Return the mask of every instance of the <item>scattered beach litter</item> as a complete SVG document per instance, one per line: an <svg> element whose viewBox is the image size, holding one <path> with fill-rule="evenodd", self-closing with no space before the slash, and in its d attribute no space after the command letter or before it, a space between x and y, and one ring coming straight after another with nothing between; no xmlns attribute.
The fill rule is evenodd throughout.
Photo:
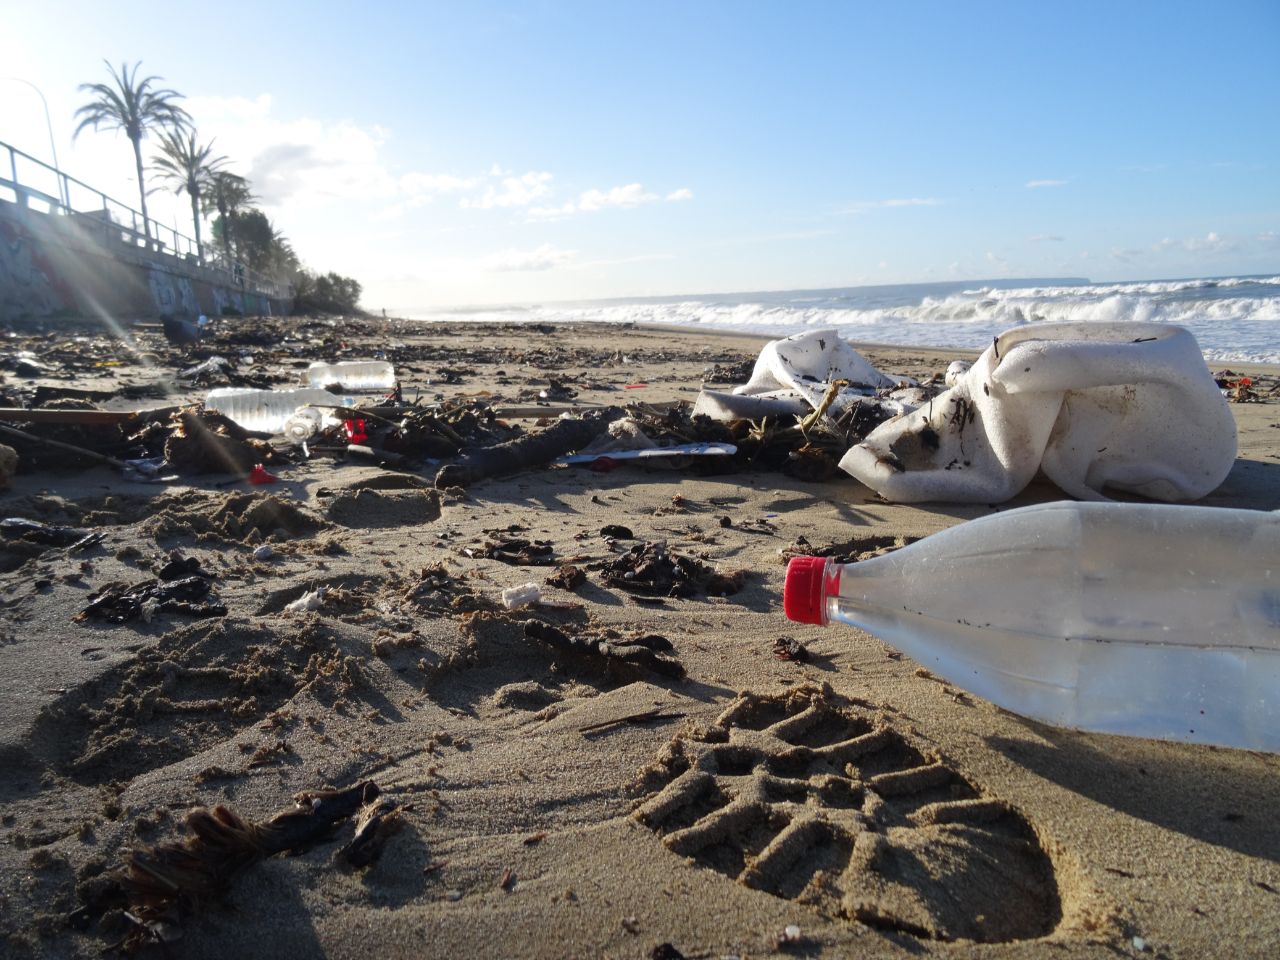
<svg viewBox="0 0 1280 960"><path fill-rule="evenodd" d="M604 564L601 570L604 584L632 593L655 597L689 598L700 595L713 596L729 596L741 590L747 580L745 571L722 573L704 562L669 550L664 542L638 543L621 556Z"/></svg>
<svg viewBox="0 0 1280 960"><path fill-rule="evenodd" d="M310 364L303 376L304 382L310 386L322 388L335 388L353 391L362 390L389 390L396 386L396 374L392 364L385 361L342 361L332 363L317 361Z"/></svg>
<svg viewBox="0 0 1280 960"><path fill-rule="evenodd" d="M558 464L585 464L602 472L630 459L685 470L777 469L806 479L825 480L842 468L891 501L1001 502L1019 492L1039 469L1071 496L1097 499L1105 486L1163 500L1197 499L1221 483L1234 457L1234 427L1222 393L1239 403L1263 396L1252 380L1224 371L1216 380L1208 374L1193 336L1181 328L1160 324L1031 324L1003 333L976 363L953 361L940 383L881 373L833 330L809 331L766 344L745 383L726 393L703 389L693 405L582 407L556 412L545 404L573 400L577 391L553 377L530 409L508 408L511 417L552 415L528 430L500 419L496 405L481 398L444 403L402 402L395 366L388 360L314 361L302 375L312 386L292 389L229 387L210 389L202 407L148 411L90 426L103 411L86 410L59 432L3 429L40 449L39 462L109 462L130 476L154 482L173 476L215 471L265 481L252 467L323 457L378 464L391 470L433 470L436 488L462 488L519 471ZM220 352L183 371L181 377L223 376L232 366ZM367 399L318 387L373 391Z"/></svg>
<svg viewBox="0 0 1280 960"><path fill-rule="evenodd" d="M844 564L819 556L794 556L788 564L783 607L790 620L823 625L831 618L874 632L931 671L1004 708L1047 723L1094 731L1280 752L1280 636L1271 577L1280 564L1280 513L1161 504L1056 502L1005 511L957 525L885 555Z"/></svg>
<svg viewBox="0 0 1280 960"><path fill-rule="evenodd" d="M542 591L539 585L533 582L529 582L524 584L502 590L501 598L503 606L508 610L515 610L536 603L542 599Z"/></svg>
<svg viewBox="0 0 1280 960"><path fill-rule="evenodd" d="M1191 333L1172 325L1135 323L1032 324L1003 333L949 390L914 411L880 426L841 460L841 467L889 500L897 502L944 501L994 503L1009 499L1024 488L1039 468L1068 495L1087 500L1103 499L1104 486L1166 501L1199 499L1217 487L1231 469L1237 451L1235 423Z"/></svg>
<svg viewBox="0 0 1280 960"><path fill-rule="evenodd" d="M82 621L95 618L119 625L140 618L149 623L158 613L173 613L195 618L222 617L227 614L226 606L216 601L206 601L212 587L210 575L202 569L197 559L171 558L157 573L157 578L130 585L111 582L91 594L88 604L76 619Z"/></svg>
<svg viewBox="0 0 1280 960"><path fill-rule="evenodd" d="M923 754L898 770L908 753L884 725L903 721L899 682L919 685L899 653L863 643L853 658L829 638L779 636L777 579L776 557L822 553L842 560L884 555L918 538L885 523L921 513L832 503L831 525L808 527L822 490L759 476L775 470L806 481L847 480L837 463L887 419L937 415L940 394L965 388L982 362L929 371L903 350L915 378L867 375L852 347L811 334L750 360L736 345L674 349L661 337L646 355L601 349L588 338L455 334L369 334L356 321L215 321L198 344L168 346L154 329L141 333L148 367L112 342L31 341L40 376L0 381L0 420L15 424L20 490L0 527L5 608L40 640L65 633L71 657L40 684L36 732L4 754L17 770L3 848L12 881L0 893L7 915L50 931L52 948L87 956L105 936L135 948L187 936L194 952L216 951L268 908L239 902L234 915L215 907L240 868L342 831L331 852L261 871L306 882L304 909L362 918L405 895L404 909L487 910L483 897L557 897L562 879L534 854L561 853L598 814L613 819L633 766L577 806L560 802L575 769L607 770L602 754L572 752L605 741L630 764L658 724L689 717L662 756L672 759L734 689L822 676L868 699L864 729L846 704L744 698L701 750L717 764L672 775L713 789L685 797L659 825L661 843L691 828L686 855L717 871L739 863L747 885L806 905L756 930L756 946L799 953L818 948L836 924L866 923L899 938L991 937L998 916L1034 915L975 870L1015 866L1054 825L1023 823L988 853L989 822L1014 823L1006 810L942 777L947 736L937 714L964 709L977 729L1008 732L1016 723L944 683L941 665L919 669L951 698L913 704ZM450 842L454 864L426 858L416 837L388 847L383 867L361 878L322 875L366 866L409 820L405 806L358 783L327 825L292 845L272 839L273 784L353 783L369 776L384 786L421 782L432 797L432 841ZM329 368L375 356L396 378L365 388L349 375L327 379L320 402L291 409L278 430L258 431L199 401L208 388L292 392L316 356ZM678 957L676 935L631 905L609 918L641 953ZM833 912L811 904L853 864L907 837L881 878L860 876ZM1275 378L1218 371L1213 389L1232 403L1274 402ZM700 478L672 489L640 469L605 478L557 465L630 460ZM154 835L178 811L228 798L241 814L206 809L185 839ZM993 902L956 921L918 914L985 890ZM761 792L763 820L742 831L732 801L743 784ZM168 393L128 380L78 380L85 370L147 374L155 363ZM458 838L488 835L476 809L531 863ZM111 908L70 910L72 893L112 887ZM1092 775L1085 744L1056 743L1073 774ZM26 475L65 469L80 489L37 488ZM913 784L928 803L905 819L895 806ZM1041 936L1057 928L1048 906L1018 935ZM972 813L974 823L924 823L935 811ZM255 469L287 480L264 491L247 483ZM16 627L0 640L15 658L27 641ZM700 379L726 397L690 404ZM1219 820L1247 807L1229 792ZM879 831L855 830L859 816L875 814ZM180 479L179 490L131 486ZM1048 860L1031 874L1054 886ZM537 824L501 819L525 808ZM1214 828L1236 843L1234 819ZM108 869L127 856L124 884ZM165 842L129 853L138 837ZM839 764L808 767L843 749ZM1028 323L1027 342L1051 328ZM981 415L964 426L965 450Z"/></svg>
<svg viewBox="0 0 1280 960"><path fill-rule="evenodd" d="M150 943L170 943L181 938L183 920L224 893L236 875L259 861L281 853L300 852L329 836L337 825L359 813L357 833L340 855L356 868L371 862L386 839L400 826L400 805L385 800L376 784L368 780L344 789L299 793L292 807L260 822L247 821L225 805L190 810L185 819L189 835L182 840L134 850L125 864L99 892L94 907L100 912L122 900L126 906L124 917L129 926L121 945L133 952Z"/></svg>
<svg viewBox="0 0 1280 960"><path fill-rule="evenodd" d="M834 416L854 397L872 396L878 390L894 387L899 382L877 370L833 329L802 332L767 344L761 351L748 382L727 394L703 390L694 409L695 414L704 413L717 419L757 418L768 415L803 414L826 403L835 407ZM829 385L842 380L844 385L834 404L826 396Z"/></svg>
<svg viewBox="0 0 1280 960"><path fill-rule="evenodd" d="M553 462L564 464L591 463L601 460L619 461L637 459L673 458L683 456L730 456L737 452L737 446L727 443L704 443L676 444L670 447L655 447L643 449L625 449L596 453L586 452L562 457Z"/></svg>
<svg viewBox="0 0 1280 960"><path fill-rule="evenodd" d="M0 536L7 540L20 540L30 543L52 546L75 547L88 544L95 536L92 532L83 529L53 525L18 517L0 519Z"/></svg>
<svg viewBox="0 0 1280 960"><path fill-rule="evenodd" d="M193 366L178 372L175 377L181 381L195 382L196 381L220 378L224 379L235 367L230 361L223 357L215 355Z"/></svg>
<svg viewBox="0 0 1280 960"><path fill-rule="evenodd" d="M209 391L204 401L205 409L220 412L246 430L259 433L274 434L282 432L286 424L299 410L308 406L335 406L354 407L356 402L355 398L341 396L320 388L310 388L283 390L261 390L230 388L219 388Z"/></svg>
<svg viewBox="0 0 1280 960"><path fill-rule="evenodd" d="M305 592L302 596L284 606L284 612L288 614L298 614L316 611L324 604L327 593L326 586Z"/></svg>

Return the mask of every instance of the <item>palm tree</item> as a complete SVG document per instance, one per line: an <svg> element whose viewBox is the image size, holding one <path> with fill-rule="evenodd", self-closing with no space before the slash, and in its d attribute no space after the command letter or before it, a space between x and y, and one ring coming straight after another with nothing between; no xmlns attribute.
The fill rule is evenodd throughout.
<svg viewBox="0 0 1280 960"><path fill-rule="evenodd" d="M221 223L220 230L225 259L229 268L232 261L231 246L232 225L241 210L247 208L257 201L250 189L247 179L224 170L217 170L210 178L202 194L202 203L206 213L217 210Z"/></svg>
<svg viewBox="0 0 1280 960"><path fill-rule="evenodd" d="M175 193L187 192L190 200L198 259L203 260L203 250L201 241L200 202L202 195L209 187L211 180L228 161L224 156L212 157L213 142L198 148L194 131L189 132L185 140L179 131L165 129L160 136L160 155L153 160L151 170L162 180L171 184Z"/></svg>
<svg viewBox="0 0 1280 960"><path fill-rule="evenodd" d="M150 239L144 176L140 142L146 131L154 127L170 127L181 130L190 126L191 118L175 101L183 97L171 89L152 89L152 83L163 78L151 76L138 80L139 62L135 64L131 72L127 64L122 64L119 73L105 60L115 86L105 83L81 84L79 90L93 94L94 98L77 110L75 116L82 118L73 135L77 136L87 125L97 129L101 125L124 130L133 145L145 236Z"/></svg>

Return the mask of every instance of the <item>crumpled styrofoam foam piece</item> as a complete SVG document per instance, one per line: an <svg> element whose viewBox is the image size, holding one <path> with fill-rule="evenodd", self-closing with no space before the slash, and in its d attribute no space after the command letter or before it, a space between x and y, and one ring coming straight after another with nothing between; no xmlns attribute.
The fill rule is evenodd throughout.
<svg viewBox="0 0 1280 960"><path fill-rule="evenodd" d="M285 605L284 610L285 614L303 613L317 610L324 604L328 588L322 586L314 590L304 592L300 597Z"/></svg>
<svg viewBox="0 0 1280 960"><path fill-rule="evenodd" d="M1100 492L1107 486L1166 501L1198 499L1215 489L1229 474L1238 447L1233 416L1208 370L1196 340L1186 329L1162 323L1084 323L1023 325L999 336L952 388L916 410L882 424L843 457L839 466L892 502L1001 502L1020 492L1040 469L1067 494L1086 500L1109 499Z"/></svg>
<svg viewBox="0 0 1280 960"><path fill-rule="evenodd" d="M815 407L822 401L827 383L839 379L848 380L852 386L874 389L893 387L896 381L877 370L832 328L800 333L766 344L762 349L747 383L734 389L735 394L759 395L781 390L795 391Z"/></svg>
<svg viewBox="0 0 1280 960"><path fill-rule="evenodd" d="M874 395L876 391L909 381L905 378L897 379L884 375L873 366L833 329L804 332L768 343L762 349L747 383L728 393L702 390L693 410L694 415L704 414L716 419L759 419L765 416L806 415L821 404L832 381L845 379L849 384L830 406L830 414L837 415L848 403Z"/></svg>
<svg viewBox="0 0 1280 960"><path fill-rule="evenodd" d="M950 363L945 371L944 380L945 387L953 387L968 371L972 365L969 361L959 360L955 360Z"/></svg>
<svg viewBox="0 0 1280 960"><path fill-rule="evenodd" d="M507 610L514 610L536 603L542 599L542 591L540 586L532 581L524 584L504 589L501 594L502 603Z"/></svg>

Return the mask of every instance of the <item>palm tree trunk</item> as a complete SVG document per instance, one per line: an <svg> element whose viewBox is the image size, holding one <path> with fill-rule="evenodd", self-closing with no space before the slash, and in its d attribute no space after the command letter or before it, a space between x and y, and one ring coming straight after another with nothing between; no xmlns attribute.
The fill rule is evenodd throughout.
<svg viewBox="0 0 1280 960"><path fill-rule="evenodd" d="M222 241L226 263L226 268L231 269L232 260L231 256L229 232L230 228L227 208L225 203L219 196L218 205L218 209L222 224Z"/></svg>
<svg viewBox="0 0 1280 960"><path fill-rule="evenodd" d="M198 261L203 263L203 254L201 240L201 229L199 215L199 194L195 192L190 193L193 222Z"/></svg>
<svg viewBox="0 0 1280 960"><path fill-rule="evenodd" d="M150 247L150 241L149 222L146 201L146 194L142 160L140 148L140 138L131 138L135 154L136 172L140 196L141 210L143 218L144 234L146 238L148 247Z"/></svg>

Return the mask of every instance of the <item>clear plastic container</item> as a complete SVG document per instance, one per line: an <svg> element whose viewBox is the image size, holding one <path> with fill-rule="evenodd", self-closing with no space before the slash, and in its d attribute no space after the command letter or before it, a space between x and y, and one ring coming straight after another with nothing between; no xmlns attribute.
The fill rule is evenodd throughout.
<svg viewBox="0 0 1280 960"><path fill-rule="evenodd" d="M338 405L350 407L355 405L355 398L336 395L322 389L308 388L289 390L266 390L231 388L220 388L209 391L205 403L206 408L220 412L247 430L269 433L280 433L289 419L301 408L311 405L322 407Z"/></svg>
<svg viewBox="0 0 1280 960"><path fill-rule="evenodd" d="M303 407L291 415L284 423L280 432L287 440L296 445L301 444L312 438L322 428L325 418L325 412L315 407Z"/></svg>
<svg viewBox="0 0 1280 960"><path fill-rule="evenodd" d="M797 557L789 565L783 601L788 618L807 623L844 622L872 632L942 677L1006 709L1052 724L1110 733L1280 751L1280 513L1155 504L1063 502L1016 509L958 525L889 554L843 566L818 557Z"/></svg>
<svg viewBox="0 0 1280 960"><path fill-rule="evenodd" d="M385 361L343 361L334 363L313 362L304 373L304 382L313 387L337 386L346 390L394 389L396 380L393 365Z"/></svg>

